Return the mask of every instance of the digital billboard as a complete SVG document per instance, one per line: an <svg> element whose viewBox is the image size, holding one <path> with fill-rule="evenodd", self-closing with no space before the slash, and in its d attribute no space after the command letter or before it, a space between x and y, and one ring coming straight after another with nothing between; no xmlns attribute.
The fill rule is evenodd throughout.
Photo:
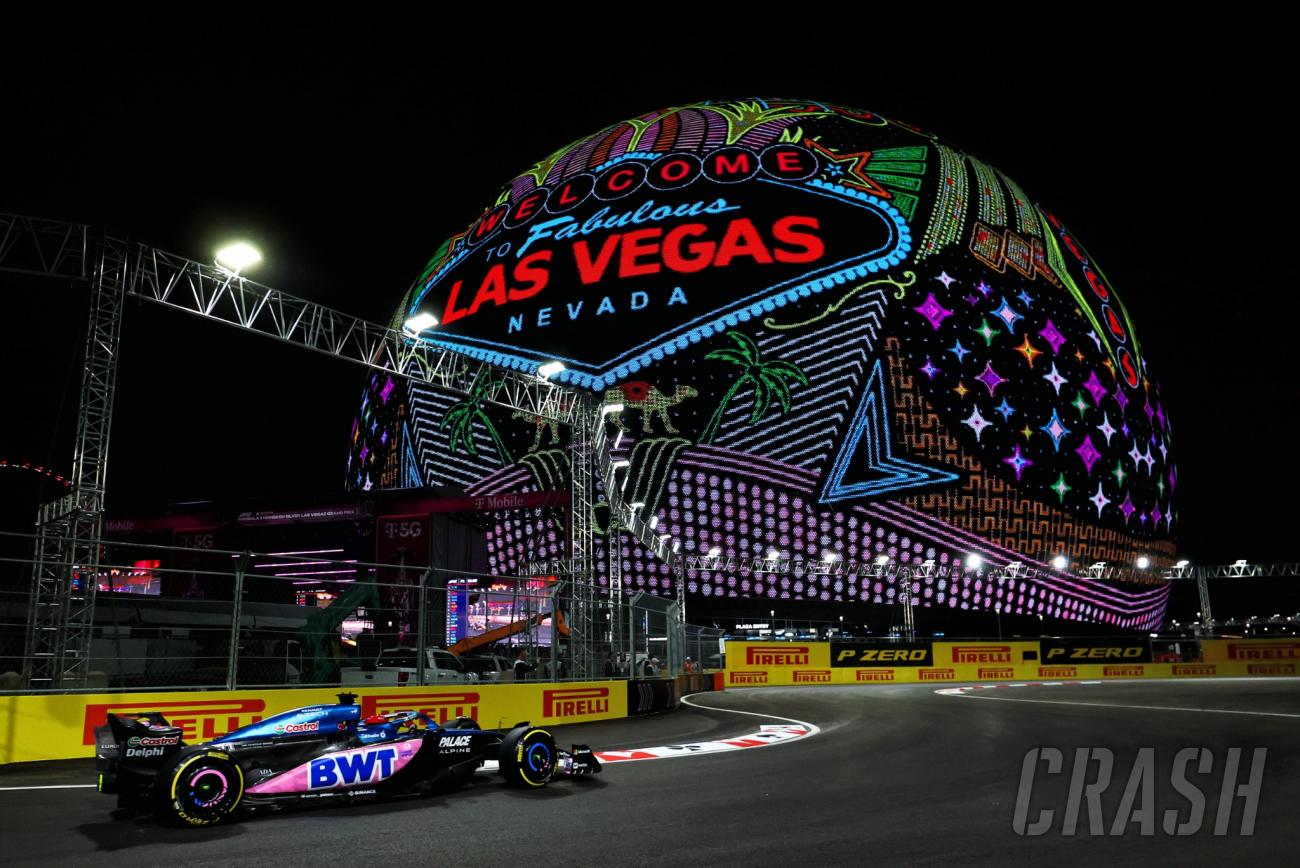
<svg viewBox="0 0 1300 868"><path fill-rule="evenodd" d="M394 322L428 311L440 320L422 339L521 372L561 360L556 381L625 406L610 422L623 431L615 457L631 462L626 498L640 503L688 553L866 562L885 556L897 565L936 564L936 574L921 582L918 604L1041 614L1137 628L1159 622L1168 592L1165 585L1119 586L1052 570L1052 558L1128 565L1144 554L1157 566L1172 559L1177 479L1168 414L1127 310L1102 269L1063 220L1000 171L926 132L863 110L816 102L754 99L674 107L628 119L556 151L507 183L463 229L442 243L401 302ZM566 490L565 427L426 386L410 387L376 375L366 388L347 463L350 487L451 483L477 495ZM703 595L894 602L898 579L747 571L690 573L687 591ZM488 537L495 571L512 573L525 561L564 555L562 525L545 509L502 514ZM630 586L665 594L673 586L667 568L625 543L620 554ZM1016 562L1039 573L1035 580L998 579L959 568L973 554L988 570Z"/></svg>

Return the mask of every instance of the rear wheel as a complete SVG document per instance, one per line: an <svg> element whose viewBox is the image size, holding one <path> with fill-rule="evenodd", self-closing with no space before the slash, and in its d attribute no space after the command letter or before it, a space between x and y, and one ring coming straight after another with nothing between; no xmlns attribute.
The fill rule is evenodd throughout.
<svg viewBox="0 0 1300 868"><path fill-rule="evenodd" d="M556 744L550 733L544 729L520 727L508 735L501 745L499 757L500 773L510 785L525 788L540 788L547 784L554 773L558 756Z"/></svg>
<svg viewBox="0 0 1300 868"><path fill-rule="evenodd" d="M161 809L164 819L180 825L203 826L217 823L234 811L242 797L244 786L242 771L222 753L205 752L182 758L174 768L161 776L162 791L160 795Z"/></svg>

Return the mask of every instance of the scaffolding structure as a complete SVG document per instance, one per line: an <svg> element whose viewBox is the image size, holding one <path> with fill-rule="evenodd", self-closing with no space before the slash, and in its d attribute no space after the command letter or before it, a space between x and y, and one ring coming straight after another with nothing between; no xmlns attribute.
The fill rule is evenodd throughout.
<svg viewBox="0 0 1300 868"><path fill-rule="evenodd" d="M124 300L132 296L445 390L474 395L499 406L569 426L573 434L569 456L571 484L570 559L575 568L565 572L574 585L569 652L575 674L594 673L593 643L600 628L597 607L593 513L597 502L596 481L601 480L611 515L624 512L605 429L606 410L594 395L572 391L537 376L478 361L392 327L375 324L251 281L229 270L108 236L95 237L88 226L0 213L0 270L91 282L91 301L71 493L40 511L28 630L28 686L44 689L76 688L85 684L103 514L108 448ZM633 513L624 518L624 527L656 556L673 564L671 547Z"/></svg>

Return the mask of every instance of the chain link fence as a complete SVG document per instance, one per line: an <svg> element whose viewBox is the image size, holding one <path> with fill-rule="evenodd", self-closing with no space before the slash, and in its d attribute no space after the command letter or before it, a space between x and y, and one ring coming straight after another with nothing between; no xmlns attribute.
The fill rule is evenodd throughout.
<svg viewBox="0 0 1300 868"><path fill-rule="evenodd" d="M62 688L115 691L172 689L407 684L515 680L517 658L524 660L519 674L533 681L682 674L687 656L700 661L702 652L691 653L675 602L644 594L612 602L605 588L586 588L552 577L516 577L469 573L395 563L367 563L328 551L261 553L105 541L101 553L86 682ZM32 661L28 654L32 560L0 556L0 692L25 691Z"/></svg>

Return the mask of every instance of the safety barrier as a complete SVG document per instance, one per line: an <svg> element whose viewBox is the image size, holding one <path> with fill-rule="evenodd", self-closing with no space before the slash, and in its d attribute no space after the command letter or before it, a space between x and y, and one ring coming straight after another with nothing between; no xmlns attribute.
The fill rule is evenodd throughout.
<svg viewBox="0 0 1300 868"><path fill-rule="evenodd" d="M1153 662L1150 643L1138 637L953 642L924 640L911 642L727 642L725 688L802 685L1096 679L1271 676L1294 676L1300 673L1300 640L1202 640L1198 660Z"/></svg>
<svg viewBox="0 0 1300 868"><path fill-rule="evenodd" d="M112 694L0 695L0 763L93 757L93 729L106 721L106 714L159 711L174 725L181 727L187 743L211 740L275 714L306 705L335 703L340 688ZM466 684L453 687L392 687L385 689L357 689L357 701L364 715L416 709L441 722L469 715L486 728L503 728L525 720L541 726L624 718L628 711L627 681L548 683Z"/></svg>

